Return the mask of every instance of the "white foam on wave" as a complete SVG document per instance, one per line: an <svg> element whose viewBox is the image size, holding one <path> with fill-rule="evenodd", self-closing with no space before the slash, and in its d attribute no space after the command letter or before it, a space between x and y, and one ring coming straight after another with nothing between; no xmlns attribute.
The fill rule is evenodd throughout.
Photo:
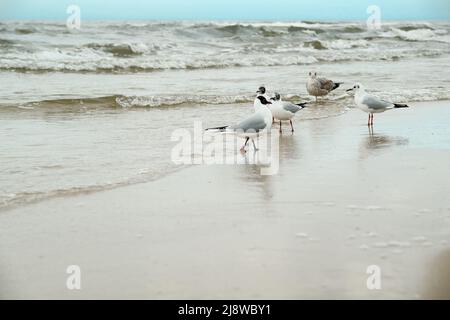
<svg viewBox="0 0 450 320"><path fill-rule="evenodd" d="M98 72L142 72L171 69L229 68L236 67L306 65L324 62L394 60L426 56L439 56L450 52L442 43L450 43L450 26L446 24L399 22L388 24L381 31L373 32L367 30L364 23L346 23L294 21L295 22L150 22L140 23L106 22L87 23L81 32L68 37L63 24L40 23L24 24L11 22L5 25L6 31L0 33L0 40L9 44L0 48L0 69L30 71ZM18 34L13 31L17 28L27 28L32 25L36 30L28 34ZM434 47L424 46L423 42L436 41L441 43ZM129 31L125 34L121 33L125 29ZM376 41L382 37L386 41ZM94 35L101 34L100 38Z"/></svg>
<svg viewBox="0 0 450 320"><path fill-rule="evenodd" d="M361 47L364 48L369 46L369 42L366 40L362 39L356 40L338 39L327 43L326 45L328 48L340 50L338 49L349 49Z"/></svg>
<svg viewBox="0 0 450 320"><path fill-rule="evenodd" d="M434 30L430 29L426 29L404 30L393 28L392 30L393 34L405 40L414 41L434 41L450 43L450 37L447 31L442 29Z"/></svg>
<svg viewBox="0 0 450 320"><path fill-rule="evenodd" d="M184 104L226 104L250 102L254 99L252 95L239 95L231 96L223 95L219 96L211 95L167 95L165 96L122 96L116 98L116 103L122 107L126 108L139 107L153 107L172 106Z"/></svg>

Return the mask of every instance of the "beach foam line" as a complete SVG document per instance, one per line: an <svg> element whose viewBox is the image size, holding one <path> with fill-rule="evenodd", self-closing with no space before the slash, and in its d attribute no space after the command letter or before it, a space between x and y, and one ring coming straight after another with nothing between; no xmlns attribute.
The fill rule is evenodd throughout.
<svg viewBox="0 0 450 320"><path fill-rule="evenodd" d="M118 188L126 186L149 182L157 180L188 167L179 165L160 171L136 176L126 180L113 183L102 184L79 187L74 187L63 189L59 189L47 191L27 192L22 192L10 194L0 194L0 212L9 210L22 205L27 205L54 198L73 196L84 194L89 194Z"/></svg>

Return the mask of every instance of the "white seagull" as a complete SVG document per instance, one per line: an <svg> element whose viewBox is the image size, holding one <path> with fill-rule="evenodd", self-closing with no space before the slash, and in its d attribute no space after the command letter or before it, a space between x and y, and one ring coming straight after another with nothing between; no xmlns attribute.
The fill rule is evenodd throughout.
<svg viewBox="0 0 450 320"><path fill-rule="evenodd" d="M292 123L292 119L298 111L302 110L306 105L306 103L302 103L296 104L286 101L282 101L279 93L275 93L273 97L269 99L272 100L272 104L268 107L271 111L274 118L279 121L279 126L280 124L279 131L281 134L282 130L282 121L286 121L289 120L291 127L291 131L294 132L293 124Z"/></svg>
<svg viewBox="0 0 450 320"><path fill-rule="evenodd" d="M259 107L263 104L262 103L259 97L261 97L261 96L267 100L268 100L268 97L266 95L266 89L264 86L260 86L256 92L257 95L256 96L254 100L254 108L255 112L258 111Z"/></svg>
<svg viewBox="0 0 450 320"><path fill-rule="evenodd" d="M317 101L317 97L320 96L324 96L328 94L332 91L339 87L342 83L343 82L335 82L331 80L324 78L318 78L317 76L317 72L309 72L309 78L306 84L306 86L307 90L310 95L315 96L315 100Z"/></svg>
<svg viewBox="0 0 450 320"><path fill-rule="evenodd" d="M378 98L372 95L370 95L366 92L364 87L360 84L355 84L352 88L345 90L348 92L354 91L355 92L354 96L354 100L357 107L369 115L368 122L368 126L373 125L373 113L379 113L383 112L387 110L398 108L405 108L409 107L408 105L389 102Z"/></svg>
<svg viewBox="0 0 450 320"><path fill-rule="evenodd" d="M236 134L237 136L245 138L245 142L239 151L246 152L245 147L251 138L255 151L258 150L255 144L254 139L259 137L262 134L271 128L272 124L272 114L268 107L271 102L266 99L263 95L263 93L261 93L256 97L254 105L255 109L255 113L244 120L235 125L209 128L205 130L218 130L219 132L230 133Z"/></svg>

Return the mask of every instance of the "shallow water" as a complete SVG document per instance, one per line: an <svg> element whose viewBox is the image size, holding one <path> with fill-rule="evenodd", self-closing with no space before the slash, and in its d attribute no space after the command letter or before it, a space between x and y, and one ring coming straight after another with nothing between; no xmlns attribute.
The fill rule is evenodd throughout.
<svg viewBox="0 0 450 320"><path fill-rule="evenodd" d="M233 123L253 112L252 101L257 87L264 83L271 94L277 90L284 98L296 101L310 101L305 88L306 75L311 69L345 84L313 107L304 110L297 120L310 121L344 114L353 103L343 90L360 81L371 91L385 98L400 102L427 101L450 99L450 75L443 70L450 62L449 32L450 23L392 22L384 25L381 31L367 31L363 23L322 23L316 22L270 23L148 22L130 23L119 22L85 23L79 32L68 32L63 23L0 22L0 157L0 208L54 196L99 190L155 179L168 174L179 167L171 161L170 153L174 143L170 140L172 132L179 127L192 130L194 121L202 120L204 127ZM403 141L384 141L369 141L382 149L384 145Z"/></svg>

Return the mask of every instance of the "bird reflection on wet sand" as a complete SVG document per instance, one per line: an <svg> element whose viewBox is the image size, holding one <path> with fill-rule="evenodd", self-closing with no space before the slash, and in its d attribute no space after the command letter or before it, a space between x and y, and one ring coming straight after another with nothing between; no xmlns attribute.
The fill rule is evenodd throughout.
<svg viewBox="0 0 450 320"><path fill-rule="evenodd" d="M396 136L391 136L375 133L374 132L373 126L368 126L368 134L364 136L361 143L360 150L360 158L365 158L372 154L372 153L380 151L389 148L399 146L405 146L409 144L409 139L407 138Z"/></svg>

